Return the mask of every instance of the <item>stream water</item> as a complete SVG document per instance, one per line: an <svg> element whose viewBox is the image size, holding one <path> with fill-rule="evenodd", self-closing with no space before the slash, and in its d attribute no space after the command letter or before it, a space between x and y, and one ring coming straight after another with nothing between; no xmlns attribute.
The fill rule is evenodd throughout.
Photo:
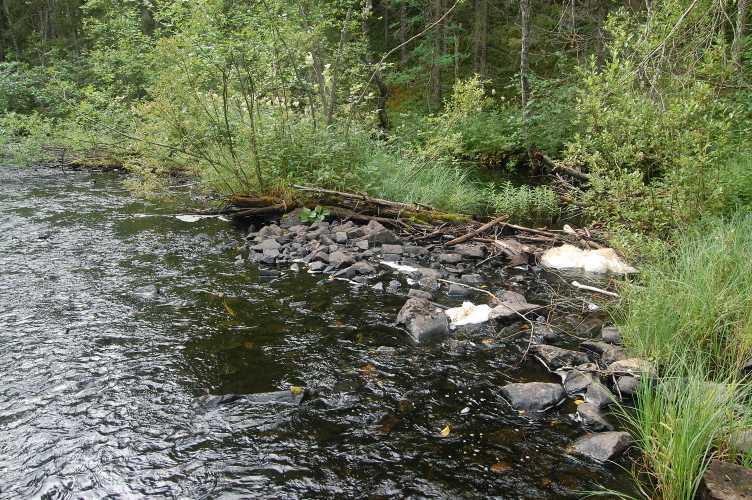
<svg viewBox="0 0 752 500"><path fill-rule="evenodd" d="M601 485L621 490L629 489L627 475L618 465L598 466L571 457L565 450L584 431L570 418L575 408L571 401L541 416L518 415L500 396L499 387L511 381L554 380L531 361L519 367L519 340L492 339L488 348L461 353L443 346L413 347L391 323L405 298L310 275L289 273L273 279L260 277L255 267L234 263L242 233L223 220L204 220L191 224L173 218L176 208L133 197L122 186L122 177L104 173L62 173L56 170L1 167L0 172L0 498L158 498L277 497L281 498L408 497L574 498ZM207 403L206 395L247 394L284 390L292 386L312 387L318 393L299 406L238 400L217 405ZM451 431L445 438L439 432L449 424Z"/></svg>

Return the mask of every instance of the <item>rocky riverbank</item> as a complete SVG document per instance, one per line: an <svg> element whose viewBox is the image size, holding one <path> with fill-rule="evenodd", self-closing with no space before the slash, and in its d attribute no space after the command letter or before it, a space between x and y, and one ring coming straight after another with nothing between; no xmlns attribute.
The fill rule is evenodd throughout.
<svg viewBox="0 0 752 500"><path fill-rule="evenodd" d="M640 378L655 375L648 362L629 357L622 346L618 329L603 325L597 317L579 332L577 345L564 341L546 322L551 306L528 302L523 290L502 289L493 279L511 268L527 272L539 270L535 255L543 250L520 244L521 251L512 256L478 241L447 247L440 242L408 240L376 220L362 225L349 220L303 224L294 211L275 223L250 228L247 238L247 259L263 268L262 273L273 275L282 267L301 272L317 273L407 297L395 319L413 343L443 343L454 350L483 349L489 342L480 337L497 337L517 324L528 331L529 341L519 356L534 359L562 382L538 381L508 384L500 390L511 406L519 412L540 415L570 399L577 405L573 417L588 432L572 444L572 453L600 462L613 459L630 446L629 434L616 430L608 415L608 407L616 401L633 395ZM457 326L448 304L460 302L469 298L476 298L488 303L485 317L476 324ZM473 313L474 304L466 303L468 315Z"/></svg>

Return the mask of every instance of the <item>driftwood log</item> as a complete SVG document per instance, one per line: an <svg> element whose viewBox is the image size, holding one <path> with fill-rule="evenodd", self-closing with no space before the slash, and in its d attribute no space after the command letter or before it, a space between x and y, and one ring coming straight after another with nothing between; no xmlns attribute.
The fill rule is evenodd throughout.
<svg viewBox="0 0 752 500"><path fill-rule="evenodd" d="M519 241L528 241L531 245L548 247L563 243L570 243L587 248L600 248L588 230L579 230L570 232L531 228L507 222L508 216L502 215L484 222L475 220L469 215L448 213L426 205L402 203L369 196L363 193L352 193L299 185L292 186L301 196L285 199L268 196L236 195L230 199L231 205L217 212L239 218L279 216L298 208L305 207L311 209L320 206L328 210L331 215L340 219L368 222L373 220L392 227L412 241L439 240L435 243L450 247L464 242L473 241L491 245L496 254L502 254L514 261L523 261L533 250ZM486 236L492 229L494 234ZM504 238L498 239L504 233Z"/></svg>

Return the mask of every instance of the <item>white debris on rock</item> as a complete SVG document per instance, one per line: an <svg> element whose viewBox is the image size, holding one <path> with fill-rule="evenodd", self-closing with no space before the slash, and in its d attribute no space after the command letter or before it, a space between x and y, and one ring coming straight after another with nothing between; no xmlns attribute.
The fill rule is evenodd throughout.
<svg viewBox="0 0 752 500"><path fill-rule="evenodd" d="M480 305L476 305L471 302L463 302L462 306L458 307L450 308L444 311L450 322L450 326L454 327L459 326L484 323L489 320L489 316L491 311L491 307L485 304Z"/></svg>
<svg viewBox="0 0 752 500"><path fill-rule="evenodd" d="M587 272L598 273L609 273L624 274L637 273L636 269L623 262L612 248L606 248L594 250L582 250L572 245L566 244L561 246L552 248L543 253L540 260L541 264L545 267L557 269L582 269Z"/></svg>

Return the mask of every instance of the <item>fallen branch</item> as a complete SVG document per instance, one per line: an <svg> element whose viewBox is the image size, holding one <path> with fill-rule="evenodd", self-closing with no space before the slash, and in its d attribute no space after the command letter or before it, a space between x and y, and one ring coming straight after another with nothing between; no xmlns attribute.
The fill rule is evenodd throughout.
<svg viewBox="0 0 752 500"><path fill-rule="evenodd" d="M402 203L384 199L371 197L364 193L351 193L319 188L297 185L291 186L299 191L338 196L339 197L358 200L377 205L388 207L405 209L415 211L437 211L436 209L423 205Z"/></svg>
<svg viewBox="0 0 752 500"><path fill-rule="evenodd" d="M472 239L477 236L487 231L498 224L503 223L507 218L506 214L498 217L487 223L483 225L477 229L457 238L451 240L444 245L451 246L459 244Z"/></svg>
<svg viewBox="0 0 752 500"><path fill-rule="evenodd" d="M590 176L578 170L556 163L551 158L539 151L534 153L534 157L549 168L552 171L561 171L571 176L586 182L590 182Z"/></svg>
<svg viewBox="0 0 752 500"><path fill-rule="evenodd" d="M599 293L613 297L617 298L621 297L617 293L602 289L582 284L577 281L572 281L570 284L576 288L593 292Z"/></svg>

